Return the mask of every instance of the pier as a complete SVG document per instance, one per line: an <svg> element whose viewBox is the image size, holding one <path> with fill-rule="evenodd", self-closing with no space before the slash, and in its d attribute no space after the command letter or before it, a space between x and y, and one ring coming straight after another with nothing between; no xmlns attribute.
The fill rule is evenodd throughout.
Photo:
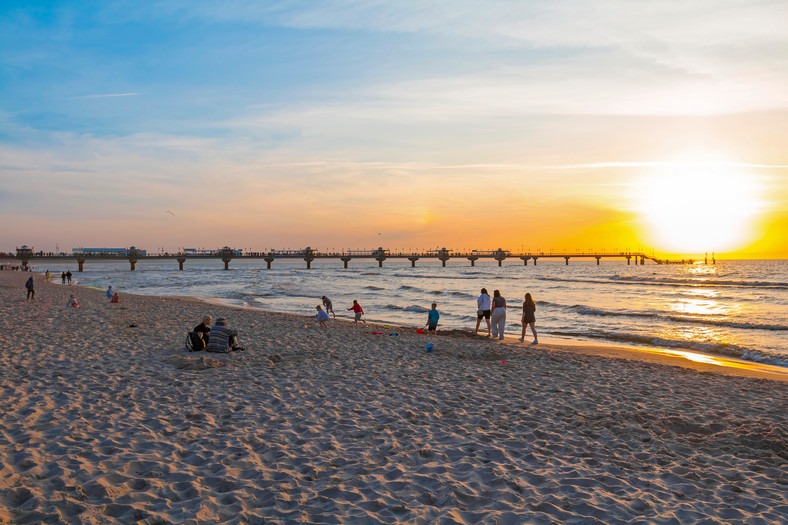
<svg viewBox="0 0 788 525"><path fill-rule="evenodd" d="M439 260L444 268L449 260L470 261L470 266L475 266L477 260L494 259L500 267L505 260L521 260L524 266L528 266L530 260L535 265L542 259L563 259L568 266L570 259L595 259L598 266L602 259L622 259L627 261L627 265L634 264L644 265L647 260L660 264L693 264L693 259L671 260L659 259L646 253L629 251L575 252L556 252L552 251L516 252L499 248L495 250L485 250L459 251L445 248L418 252L396 252L381 247L371 250L350 250L338 252L320 252L309 247L299 250L271 250L267 252L246 252L228 247L197 253L165 253L151 254L133 247L117 253L53 253L37 252L25 246L17 249L15 258L20 261L24 269L28 269L29 262L37 260L75 260L81 273L87 261L107 261L128 260L131 272L135 270L138 261L151 261L172 260L178 263L179 270L184 270L187 261L221 259L225 270L229 270L231 260L263 259L270 270L275 260L286 260L301 259L306 263L306 268L310 269L314 261L320 259L337 259L343 262L344 268L348 268L351 261L359 259L374 259L381 268L386 260L409 260L414 268L419 260Z"/></svg>

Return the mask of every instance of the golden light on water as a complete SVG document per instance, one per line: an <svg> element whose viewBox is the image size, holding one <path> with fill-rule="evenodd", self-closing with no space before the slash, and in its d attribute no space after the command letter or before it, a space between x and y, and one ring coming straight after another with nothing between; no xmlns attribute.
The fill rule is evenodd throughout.
<svg viewBox="0 0 788 525"><path fill-rule="evenodd" d="M730 166L719 162L712 163L690 162L656 167L639 185L637 199L646 230L644 235L657 250L672 253L701 253L707 251L725 252L740 249L756 238L754 223L759 210L758 194L759 190L757 182Z"/></svg>

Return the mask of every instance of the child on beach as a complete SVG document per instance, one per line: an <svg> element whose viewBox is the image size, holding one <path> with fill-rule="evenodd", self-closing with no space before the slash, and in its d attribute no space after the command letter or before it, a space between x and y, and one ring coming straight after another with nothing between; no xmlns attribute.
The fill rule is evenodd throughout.
<svg viewBox="0 0 788 525"><path fill-rule="evenodd" d="M80 308L80 306L75 296L72 294L67 305L68 306L78 308Z"/></svg>
<svg viewBox="0 0 788 525"><path fill-rule="evenodd" d="M327 314L329 313L333 314L333 317L336 318L336 315L333 309L332 301L328 298L326 296L322 296L322 302L324 307L325 305L325 310Z"/></svg>
<svg viewBox="0 0 788 525"><path fill-rule="evenodd" d="M116 292L112 295L111 299L111 303L119 303L119 294L120 293Z"/></svg>
<svg viewBox="0 0 788 525"><path fill-rule="evenodd" d="M106 294L107 298L111 300L113 296L112 287L113 286L109 286L106 292Z"/></svg>
<svg viewBox="0 0 788 525"><path fill-rule="evenodd" d="M330 320L327 312L322 310L321 306L317 304L316 309L317 311L316 318L319 323L320 327L328 327L326 321Z"/></svg>
<svg viewBox="0 0 788 525"><path fill-rule="evenodd" d="M438 322L440 315L437 309L437 304L432 302L431 309L428 313L428 317L427 324L428 330L431 334L435 335L437 328Z"/></svg>
<svg viewBox="0 0 788 525"><path fill-rule="evenodd" d="M362 307L358 303L358 301L354 299L353 304L348 310L352 310L355 313L354 318L354 322L357 326L359 319L366 327L366 320L362 319L363 311Z"/></svg>

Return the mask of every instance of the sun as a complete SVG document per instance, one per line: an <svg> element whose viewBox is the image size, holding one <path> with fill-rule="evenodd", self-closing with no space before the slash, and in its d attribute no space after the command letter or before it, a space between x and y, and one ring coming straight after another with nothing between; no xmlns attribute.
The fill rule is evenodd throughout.
<svg viewBox="0 0 788 525"><path fill-rule="evenodd" d="M729 252L742 248L754 239L754 219L758 209L757 193L758 189L757 182L738 171L734 165L720 162L682 162L663 164L655 167L638 186L638 209L645 224L645 235L649 243L662 252L692 254L707 252Z"/></svg>

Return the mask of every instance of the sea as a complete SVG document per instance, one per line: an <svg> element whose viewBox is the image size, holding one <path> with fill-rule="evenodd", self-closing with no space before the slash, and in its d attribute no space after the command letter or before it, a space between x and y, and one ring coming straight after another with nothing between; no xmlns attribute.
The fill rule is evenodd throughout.
<svg viewBox="0 0 788 525"><path fill-rule="evenodd" d="M263 260L233 260L226 272L221 261L188 259L182 272L175 261L139 261L135 271L130 271L128 262L96 262L88 260L83 273L76 273L76 264L47 267L48 262L39 261L39 271L51 270L55 276L70 268L79 284L137 294L165 296L188 296L261 310L313 315L324 294L331 299L338 318L353 318L348 309L355 298L364 307L366 321L418 327L424 325L432 302L437 303L441 329L474 329L476 324L477 299L481 288L500 291L508 306L506 336L520 336L523 295L530 292L537 304L536 325L541 340L551 337L613 344L687 350L788 367L788 260L719 260L715 263L627 265L626 260L603 260L598 266L595 260L539 260L537 265L520 261L477 261L473 268L467 260L450 260L444 268L439 261L419 260L414 269L408 261L386 260L381 268L375 260L354 259L346 270L340 260L315 260L309 270L301 259L276 259L269 270Z"/></svg>

